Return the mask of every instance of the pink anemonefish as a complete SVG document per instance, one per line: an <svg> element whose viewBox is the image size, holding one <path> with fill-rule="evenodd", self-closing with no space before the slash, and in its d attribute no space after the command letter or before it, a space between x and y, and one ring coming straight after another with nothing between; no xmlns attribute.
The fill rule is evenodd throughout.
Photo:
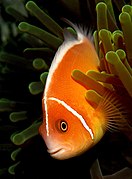
<svg viewBox="0 0 132 179"><path fill-rule="evenodd" d="M56 53L50 68L46 83L46 84L42 101L43 113L43 122L39 129L39 131L43 138L47 146L49 152L52 157L61 160L70 158L81 154L93 146L101 139L105 132L107 128L108 120L112 115L111 105L107 105L110 100L114 101L113 98L108 95L106 95L99 108L95 109L87 102L85 98L85 94L87 90L81 85L76 82L72 79L71 74L74 69L78 69L84 73L85 73L89 70L99 71L98 68L100 62L98 56L92 43L90 39L86 33L81 29L72 24L77 33L76 37L73 35L67 36L64 33L65 40ZM117 114L115 109L115 114L122 118L120 112ZM104 114L104 108L107 108L108 113ZM104 99L110 98L107 100Z"/></svg>

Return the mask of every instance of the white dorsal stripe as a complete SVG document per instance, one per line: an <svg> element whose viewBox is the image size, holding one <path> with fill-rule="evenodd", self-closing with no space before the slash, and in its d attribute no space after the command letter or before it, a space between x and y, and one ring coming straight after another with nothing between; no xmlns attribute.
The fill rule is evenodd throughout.
<svg viewBox="0 0 132 179"><path fill-rule="evenodd" d="M48 119L48 115L47 102L46 103L47 99L48 98L44 97L44 104L45 108L46 122L46 132L48 137L49 135L49 130Z"/></svg>
<svg viewBox="0 0 132 179"><path fill-rule="evenodd" d="M50 97L50 98L47 99L49 100L51 100L55 101L60 104L64 107L75 116L78 118L84 127L89 133L93 141L94 138L94 135L92 131L89 127L85 121L85 119L75 110L70 106L63 101L59 99L54 97Z"/></svg>
<svg viewBox="0 0 132 179"><path fill-rule="evenodd" d="M52 80L52 76L53 76L55 71L65 55L69 50L70 49L76 45L79 44L81 44L83 40L83 36L82 39L78 40L70 40L69 38L69 41L64 41L60 47L58 49L55 55L50 67L48 76L46 81L45 92L45 97L48 90L50 84Z"/></svg>

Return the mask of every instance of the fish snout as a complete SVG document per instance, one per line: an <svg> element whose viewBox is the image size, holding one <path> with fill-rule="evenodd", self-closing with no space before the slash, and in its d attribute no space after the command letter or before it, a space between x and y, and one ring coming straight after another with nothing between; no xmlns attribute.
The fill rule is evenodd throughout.
<svg viewBox="0 0 132 179"><path fill-rule="evenodd" d="M55 145L53 148L53 144L51 148L48 148L47 152L48 150L48 152L51 156L52 157L59 160L64 160L70 158L70 154L72 150L72 147L71 146L67 144L68 145L60 145L55 147Z"/></svg>

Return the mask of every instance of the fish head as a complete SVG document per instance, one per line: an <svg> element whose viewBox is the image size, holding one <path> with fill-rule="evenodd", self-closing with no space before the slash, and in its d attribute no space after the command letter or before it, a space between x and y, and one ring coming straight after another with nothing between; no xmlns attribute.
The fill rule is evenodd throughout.
<svg viewBox="0 0 132 179"><path fill-rule="evenodd" d="M59 100L55 98L52 98L52 100L49 100L46 105L47 105L45 110L43 122L41 126L40 127L39 131L43 138L48 149L48 151L52 157L61 160L67 159L73 157L74 157L83 153L90 148L93 144L93 137L92 130L91 132L89 127L87 130L87 127L83 118L78 112L63 101Z"/></svg>

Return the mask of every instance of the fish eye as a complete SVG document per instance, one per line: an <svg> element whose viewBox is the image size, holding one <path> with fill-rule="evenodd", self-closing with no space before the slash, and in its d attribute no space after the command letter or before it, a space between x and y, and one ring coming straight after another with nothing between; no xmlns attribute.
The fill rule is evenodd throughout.
<svg viewBox="0 0 132 179"><path fill-rule="evenodd" d="M62 120L60 122L60 128L62 132L66 132L68 128L68 125L66 121Z"/></svg>

